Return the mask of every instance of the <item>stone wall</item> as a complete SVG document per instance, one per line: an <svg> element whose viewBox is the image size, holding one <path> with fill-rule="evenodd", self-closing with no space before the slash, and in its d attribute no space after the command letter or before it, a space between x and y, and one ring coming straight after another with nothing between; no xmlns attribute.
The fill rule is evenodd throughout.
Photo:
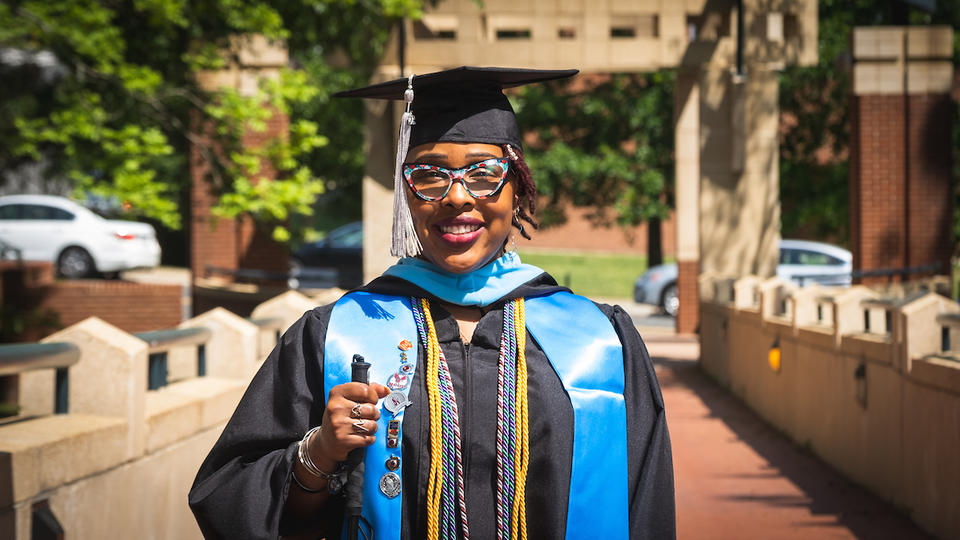
<svg viewBox="0 0 960 540"><path fill-rule="evenodd" d="M204 345L206 376L198 376L198 346L168 347L168 384L156 390L147 390L148 354L159 350L99 318L91 317L46 338L44 342L71 342L81 349L80 361L68 368L68 414L53 414L55 375L53 368L20 373L17 394L22 416L0 423L0 539L30 540L34 508L47 504L68 538L148 538L177 540L202 537L187 505L187 494L201 462L215 442L261 362L276 343L277 334L318 302L292 291L262 304L255 312L258 325L219 308L183 322L181 327L206 327L212 334Z"/></svg>
<svg viewBox="0 0 960 540"><path fill-rule="evenodd" d="M931 291L947 284L942 277L879 291L862 287L833 290L814 287L799 289L776 278L764 281L752 276L738 280L706 275L701 281L701 367L746 402L769 423L856 482L904 509L919 525L940 538L960 538L960 460L956 459L960 441L960 331L960 305ZM779 349L779 360L773 363L770 351Z"/></svg>

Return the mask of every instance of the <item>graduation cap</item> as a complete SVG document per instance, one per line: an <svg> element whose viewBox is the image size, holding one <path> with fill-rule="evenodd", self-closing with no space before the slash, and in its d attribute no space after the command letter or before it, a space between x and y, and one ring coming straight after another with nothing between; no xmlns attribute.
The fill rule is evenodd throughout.
<svg viewBox="0 0 960 540"><path fill-rule="evenodd" d="M396 158L393 238L390 254L400 257L417 255L423 250L416 235L403 187L402 165L409 147L431 142L471 142L522 147L520 134L512 107L502 89L569 77L578 73L577 69L551 70L463 66L453 69L402 78L365 87L336 93L334 97L351 97L407 101L407 107L402 117Z"/></svg>

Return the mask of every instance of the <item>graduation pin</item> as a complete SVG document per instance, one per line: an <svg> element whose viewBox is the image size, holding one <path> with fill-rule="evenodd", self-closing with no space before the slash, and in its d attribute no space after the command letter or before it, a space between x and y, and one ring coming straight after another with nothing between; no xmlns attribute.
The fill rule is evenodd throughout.
<svg viewBox="0 0 960 540"><path fill-rule="evenodd" d="M393 472L388 472L382 476L379 482L379 487L382 493L389 498L393 498L400 494L401 488L401 481L399 475Z"/></svg>
<svg viewBox="0 0 960 540"><path fill-rule="evenodd" d="M386 442L388 448L399 448L399 442L400 420L389 420L388 425L387 434L387 438Z"/></svg>
<svg viewBox="0 0 960 540"><path fill-rule="evenodd" d="M385 464L386 468L390 471L396 471L400 466L400 460L398 456L393 455L386 460Z"/></svg>
<svg viewBox="0 0 960 540"><path fill-rule="evenodd" d="M385 408L395 416L402 410L409 405L412 404L402 392L398 391L391 392L385 399L383 403Z"/></svg>

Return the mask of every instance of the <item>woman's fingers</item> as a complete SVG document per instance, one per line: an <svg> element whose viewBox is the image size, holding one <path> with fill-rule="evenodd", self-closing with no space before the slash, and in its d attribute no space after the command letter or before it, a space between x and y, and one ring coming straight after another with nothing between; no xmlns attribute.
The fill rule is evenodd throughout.
<svg viewBox="0 0 960 540"><path fill-rule="evenodd" d="M319 451L339 461L343 460L352 449L371 445L376 440L377 422L381 415L377 402L391 393L388 388L378 383L366 384L352 382L335 386L330 391L323 421L323 429L318 441Z"/></svg>

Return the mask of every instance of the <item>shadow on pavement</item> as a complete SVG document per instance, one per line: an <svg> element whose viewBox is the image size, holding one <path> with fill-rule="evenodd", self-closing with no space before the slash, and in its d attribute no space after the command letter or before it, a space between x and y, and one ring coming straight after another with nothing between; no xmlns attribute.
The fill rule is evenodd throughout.
<svg viewBox="0 0 960 540"><path fill-rule="evenodd" d="M719 470L700 472L703 482L723 483L725 493L713 499L760 504L769 507L807 507L816 521L794 521L783 525L790 528L829 526L835 518L837 526L847 528L856 538L909 539L930 538L891 504L883 501L850 481L767 424L728 391L705 376L694 361L653 357L669 413L671 405L670 393L691 391L710 412L705 419L683 418L686 430L689 422L719 420L737 436L735 441L715 441L719 445L739 442L746 445L768 463L758 471L745 473ZM803 494L764 493L764 484L782 478L793 484ZM710 451L711 441L700 439L703 446L697 452ZM727 483L738 481L738 489L727 489ZM743 490L753 481L759 490ZM796 530L789 536L797 537ZM678 516L684 510L678 507ZM688 483L697 481L686 478Z"/></svg>

